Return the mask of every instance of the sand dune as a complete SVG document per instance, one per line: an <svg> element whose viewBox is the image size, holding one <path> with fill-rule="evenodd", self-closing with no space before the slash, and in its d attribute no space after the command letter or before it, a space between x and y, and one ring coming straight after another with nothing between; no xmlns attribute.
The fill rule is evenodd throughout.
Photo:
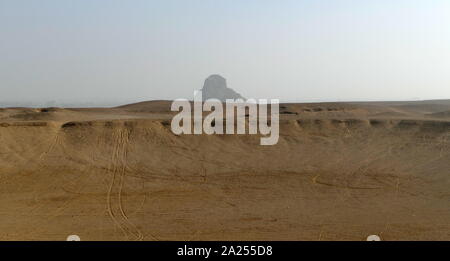
<svg viewBox="0 0 450 261"><path fill-rule="evenodd" d="M73 109L49 108L40 109L10 108L0 110L0 178L1 204L0 240L64 240L68 235L77 234L84 240L364 240L368 235L377 234L385 240L450 240L450 118L440 116L450 109L450 102L342 103L281 104L280 139L276 146L259 146L259 137L252 135L174 135L170 129L170 101L155 101L128 105L115 108Z"/></svg>

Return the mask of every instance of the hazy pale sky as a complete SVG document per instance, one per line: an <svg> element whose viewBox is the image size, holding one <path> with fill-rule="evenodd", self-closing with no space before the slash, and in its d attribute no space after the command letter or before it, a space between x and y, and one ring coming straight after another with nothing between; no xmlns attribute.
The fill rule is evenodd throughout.
<svg viewBox="0 0 450 261"><path fill-rule="evenodd" d="M226 78L229 86L249 98L279 98L283 100L379 100L450 99L450 1L446 0L244 0L115 0L0 0L0 101L137 101L157 99L192 98L193 90L201 88L205 78L211 74L220 74Z"/></svg>

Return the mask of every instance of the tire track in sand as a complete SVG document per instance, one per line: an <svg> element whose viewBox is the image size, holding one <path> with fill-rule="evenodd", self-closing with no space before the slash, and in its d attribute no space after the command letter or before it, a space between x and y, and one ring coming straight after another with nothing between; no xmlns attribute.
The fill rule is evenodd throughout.
<svg viewBox="0 0 450 261"><path fill-rule="evenodd" d="M113 173L107 194L107 209L109 215L115 224L124 234L128 240L143 240L144 237L140 230L130 221L123 207L123 191L126 172L127 164L128 147L129 143L130 133L128 129L120 129L113 133L113 137L114 145L110 163L108 168L110 173Z"/></svg>

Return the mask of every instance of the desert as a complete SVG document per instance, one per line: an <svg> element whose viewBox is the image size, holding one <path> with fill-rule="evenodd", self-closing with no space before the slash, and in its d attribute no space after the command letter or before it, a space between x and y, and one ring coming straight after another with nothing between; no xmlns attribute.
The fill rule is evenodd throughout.
<svg viewBox="0 0 450 261"><path fill-rule="evenodd" d="M450 240L450 100L381 102L280 103L280 135L278 143L272 146L259 146L259 135L176 135L170 131L170 122L175 113L170 111L171 101L160 100L142 102L110 108L0 108L0 240L65 240L68 235L77 235L83 240L322 240L364 240L370 235L377 234L384 240Z"/></svg>

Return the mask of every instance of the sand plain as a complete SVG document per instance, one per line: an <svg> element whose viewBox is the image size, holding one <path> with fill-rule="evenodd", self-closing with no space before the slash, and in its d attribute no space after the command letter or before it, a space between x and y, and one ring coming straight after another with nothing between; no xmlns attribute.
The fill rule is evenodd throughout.
<svg viewBox="0 0 450 261"><path fill-rule="evenodd" d="M441 101L280 104L280 140L276 146L260 146L258 135L174 135L170 129L170 101L151 101L110 108L0 108L0 240L65 240L68 235L77 234L83 240L364 240L368 235L377 234L384 240L450 240L450 100Z"/></svg>

